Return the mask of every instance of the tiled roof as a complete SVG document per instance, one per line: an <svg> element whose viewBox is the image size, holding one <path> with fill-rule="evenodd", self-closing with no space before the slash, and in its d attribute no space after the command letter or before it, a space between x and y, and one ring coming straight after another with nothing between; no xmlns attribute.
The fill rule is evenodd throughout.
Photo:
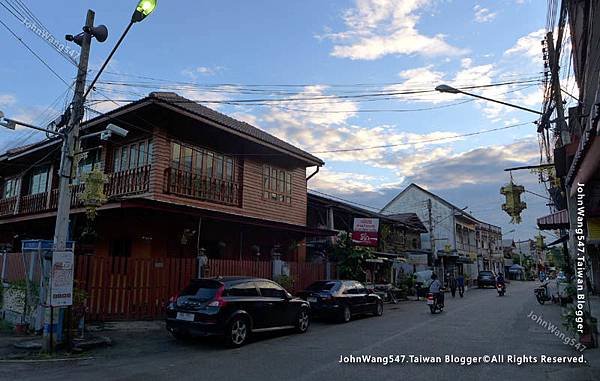
<svg viewBox="0 0 600 381"><path fill-rule="evenodd" d="M252 137L269 144L285 150L296 155L300 156L309 161L319 165L324 165L323 161L307 152L296 147L264 131L245 122L240 121L181 96L173 92L151 92L149 97L172 105L212 121L241 133Z"/></svg>
<svg viewBox="0 0 600 381"><path fill-rule="evenodd" d="M416 213L397 213L399 214L386 215L385 217L404 224L415 228L422 231L427 232L426 228Z"/></svg>

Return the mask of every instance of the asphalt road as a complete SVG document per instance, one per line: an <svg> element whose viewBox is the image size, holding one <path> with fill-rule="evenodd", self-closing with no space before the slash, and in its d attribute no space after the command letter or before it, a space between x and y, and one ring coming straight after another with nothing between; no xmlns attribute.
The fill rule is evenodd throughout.
<svg viewBox="0 0 600 381"><path fill-rule="evenodd" d="M563 331L560 320L560 308L555 305L539 306L532 293L534 283L512 282L505 297L499 297L493 289L469 290L463 299L446 296L446 309L442 314L431 315L425 303L412 301L387 306L383 316L356 319L347 324L314 322L307 334L272 335L259 337L244 347L237 349L225 349L215 340L201 340L188 343L177 342L162 330L111 333L116 343L112 348L95 352L90 360L49 363L0 363L0 379L87 380L285 380L442 380L600 380L599 349L585 353L587 363L582 365L562 364L508 364L508 355L541 356L575 356L581 354L527 316L532 312L557 325ZM407 363L410 356L441 356L443 362L445 355L479 356L504 354L504 363L483 363L474 365ZM405 355L405 363L388 364L339 364L340 355Z"/></svg>

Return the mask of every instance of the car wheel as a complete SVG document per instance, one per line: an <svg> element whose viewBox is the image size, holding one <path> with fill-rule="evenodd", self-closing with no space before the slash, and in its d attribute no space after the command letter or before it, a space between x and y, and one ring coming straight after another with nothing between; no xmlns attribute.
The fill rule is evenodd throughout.
<svg viewBox="0 0 600 381"><path fill-rule="evenodd" d="M180 331L170 331L171 334L176 340L181 341L186 341L190 339L191 338L190 335L184 332Z"/></svg>
<svg viewBox="0 0 600 381"><path fill-rule="evenodd" d="M310 316L309 312L307 308L302 308L299 313L297 319L296 328L296 332L300 333L304 333L308 330L310 323Z"/></svg>
<svg viewBox="0 0 600 381"><path fill-rule="evenodd" d="M346 323L350 321L351 319L351 311L349 306L345 306L342 311L341 313L340 320L341 322Z"/></svg>
<svg viewBox="0 0 600 381"><path fill-rule="evenodd" d="M378 302L375 307L374 314L376 316L382 316L383 314L383 304L382 302Z"/></svg>
<svg viewBox="0 0 600 381"><path fill-rule="evenodd" d="M249 319L239 316L238 317L234 317L228 326L226 333L226 342L228 346L233 347L239 347L245 344L249 335L250 331L248 320Z"/></svg>

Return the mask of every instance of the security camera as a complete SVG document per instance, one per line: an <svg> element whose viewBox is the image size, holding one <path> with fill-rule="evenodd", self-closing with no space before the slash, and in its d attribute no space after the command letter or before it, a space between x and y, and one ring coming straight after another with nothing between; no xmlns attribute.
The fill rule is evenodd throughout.
<svg viewBox="0 0 600 381"><path fill-rule="evenodd" d="M0 112L0 120L4 118L5 115L4 114L1 110Z"/></svg>
<svg viewBox="0 0 600 381"><path fill-rule="evenodd" d="M129 131L116 125L111 123L110 125L109 123L105 130L112 133L116 134L118 136L122 137L126 137Z"/></svg>
<svg viewBox="0 0 600 381"><path fill-rule="evenodd" d="M102 131L100 135L100 139L103 141L106 141L110 139L112 135L112 132L110 131L104 130L106 131Z"/></svg>

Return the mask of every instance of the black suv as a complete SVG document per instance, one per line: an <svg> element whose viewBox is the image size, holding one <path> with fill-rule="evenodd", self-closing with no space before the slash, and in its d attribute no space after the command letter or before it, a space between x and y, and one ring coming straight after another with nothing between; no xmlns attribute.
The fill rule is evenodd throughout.
<svg viewBox="0 0 600 381"><path fill-rule="evenodd" d="M192 280L188 286L176 296L171 298L166 309L166 328L176 339L183 339L192 336L223 335L228 345L237 347L244 345L251 333L284 329L294 329L300 333L306 332L310 323L310 306L306 301L293 297L279 285L271 280L247 277L218 277Z"/></svg>
<svg viewBox="0 0 600 381"><path fill-rule="evenodd" d="M496 278L493 273L492 271L479 271L477 279L477 284L478 288L487 287L485 286L490 286L495 288L496 284Z"/></svg>

